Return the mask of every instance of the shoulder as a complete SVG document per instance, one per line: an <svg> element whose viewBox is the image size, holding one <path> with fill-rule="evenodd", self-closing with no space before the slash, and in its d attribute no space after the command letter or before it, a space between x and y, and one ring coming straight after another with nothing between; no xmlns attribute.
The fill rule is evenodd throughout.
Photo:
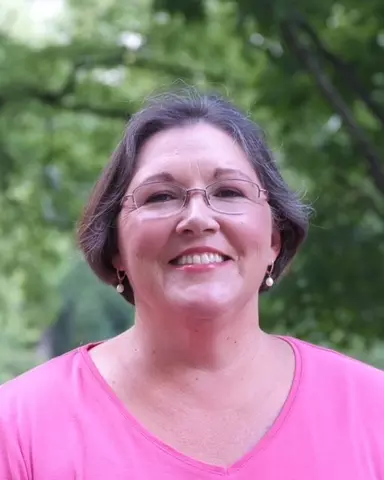
<svg viewBox="0 0 384 480"><path fill-rule="evenodd" d="M70 393L71 389L70 385L76 377L76 371L80 368L81 360L80 349L76 349L61 356L48 361L4 384L0 386L0 422L4 423L15 422L22 424L27 420L29 416L37 416L57 409L59 405L63 403Z"/></svg>
<svg viewBox="0 0 384 480"><path fill-rule="evenodd" d="M47 446L50 442L46 433L53 431L59 427L64 428L63 421L69 418L70 405L75 403L73 399L74 382L77 382L79 368L81 364L80 350L75 350L51 360L31 370L0 386L0 478L11 478L10 475L15 475L21 479L32 477L32 467L28 459L35 454L34 444L39 443ZM46 442L41 442L42 438L48 438Z"/></svg>
<svg viewBox="0 0 384 480"><path fill-rule="evenodd" d="M306 382L315 385L325 393L329 393L332 398L338 397L341 399L351 401L351 399L362 407L369 408L382 412L384 403L384 371L378 369L372 366L350 357L346 355L324 347L318 346L296 339L287 339L294 347L300 359L302 375Z"/></svg>
<svg viewBox="0 0 384 480"><path fill-rule="evenodd" d="M344 379L352 381L372 383L384 387L384 371L383 371L350 356L325 347L312 344L299 339L287 338L287 339L299 353L303 363L319 372L323 371L329 378L339 378L341 375Z"/></svg>
<svg viewBox="0 0 384 480"><path fill-rule="evenodd" d="M10 396L17 395L26 391L30 393L40 391L41 387L47 386L52 384L51 382L57 383L61 378L69 375L73 367L80 350L81 349L76 349L48 361L28 371L5 383L0 386L0 398L4 398Z"/></svg>

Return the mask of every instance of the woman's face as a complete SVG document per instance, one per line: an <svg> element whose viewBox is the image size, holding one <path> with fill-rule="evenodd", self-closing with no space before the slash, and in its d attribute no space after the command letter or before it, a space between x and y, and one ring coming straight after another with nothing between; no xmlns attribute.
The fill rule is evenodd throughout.
<svg viewBox="0 0 384 480"><path fill-rule="evenodd" d="M264 194L255 203L242 198L243 192L228 190L233 179L247 179L261 186L259 179L243 151L231 137L216 127L203 123L175 128L157 133L145 143L139 155L137 169L126 194L132 193L137 187L146 183L150 177L158 175L186 188L205 188L218 180L224 181L223 185L212 193L222 205L241 202L241 213L233 214L219 213L208 206L203 195L197 192L191 194L183 210L164 216L157 213L167 201L173 201L174 192L168 190L155 197L139 199L146 202L142 208L133 209L129 198L125 203L119 217L118 226L119 255L115 262L117 268L126 271L134 292L136 305L148 304L154 308L170 307L196 313L201 316L220 315L233 308L240 308L256 296L269 264L275 260L280 246L279 235L274 234L271 211Z"/></svg>

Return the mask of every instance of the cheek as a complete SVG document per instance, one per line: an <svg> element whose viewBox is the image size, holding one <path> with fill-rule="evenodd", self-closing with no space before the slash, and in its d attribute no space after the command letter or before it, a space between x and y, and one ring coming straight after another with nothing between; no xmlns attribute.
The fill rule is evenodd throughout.
<svg viewBox="0 0 384 480"><path fill-rule="evenodd" d="M152 219L148 220L143 216L136 215L131 217L123 218L119 221L119 231L118 240L120 256L125 267L128 271L136 268L138 264L158 258L159 254L164 248L169 237L169 227L164 220L157 222Z"/></svg>
<svg viewBox="0 0 384 480"><path fill-rule="evenodd" d="M228 227L228 235L231 235L233 243L237 245L240 253L247 255L260 255L271 247L272 235L272 218L268 210L262 212L258 215L246 216L237 218L232 224L230 230Z"/></svg>

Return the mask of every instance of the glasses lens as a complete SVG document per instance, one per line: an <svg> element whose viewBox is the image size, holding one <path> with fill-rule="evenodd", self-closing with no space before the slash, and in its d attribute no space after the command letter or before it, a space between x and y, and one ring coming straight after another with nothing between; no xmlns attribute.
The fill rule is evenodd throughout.
<svg viewBox="0 0 384 480"><path fill-rule="evenodd" d="M225 213L243 213L250 204L259 202L260 192L258 185L254 183L244 180L234 179L232 180L224 180L213 184L208 187L207 193L210 204L217 211Z"/></svg>
<svg viewBox="0 0 384 480"><path fill-rule="evenodd" d="M151 182L153 183L144 184L135 189L133 193L134 200L137 208L145 208L147 211L152 212L157 216L162 216L174 213L180 210L184 204L185 192L182 188L174 184L165 182Z"/></svg>

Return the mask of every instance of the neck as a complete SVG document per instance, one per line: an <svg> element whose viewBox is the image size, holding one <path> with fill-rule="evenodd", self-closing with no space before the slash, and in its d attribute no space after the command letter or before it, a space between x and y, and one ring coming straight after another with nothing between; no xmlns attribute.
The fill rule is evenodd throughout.
<svg viewBox="0 0 384 480"><path fill-rule="evenodd" d="M248 399L251 403L259 399L268 398L268 392L282 383L282 372L294 369L292 351L285 343L274 337L266 334L260 328L258 323L257 306L254 302L220 318L206 320L155 315L153 311L149 316L142 308L136 308L135 326L114 340L112 348L118 359L118 380L130 396L139 394L147 398L156 395L155 403L159 403L161 398L167 399L182 395L184 404L190 402L209 404L217 410L229 406L240 405Z"/></svg>
<svg viewBox="0 0 384 480"><path fill-rule="evenodd" d="M196 369L215 372L232 367L249 364L254 357L262 352L266 336L260 329L258 319L258 306L254 300L235 312L228 312L219 318L213 318L205 319L175 316L170 314L164 315L155 314L139 307L136 311L135 326L129 333L131 340L134 344L136 351L140 351L140 358L147 359L157 368L163 370L169 368Z"/></svg>

